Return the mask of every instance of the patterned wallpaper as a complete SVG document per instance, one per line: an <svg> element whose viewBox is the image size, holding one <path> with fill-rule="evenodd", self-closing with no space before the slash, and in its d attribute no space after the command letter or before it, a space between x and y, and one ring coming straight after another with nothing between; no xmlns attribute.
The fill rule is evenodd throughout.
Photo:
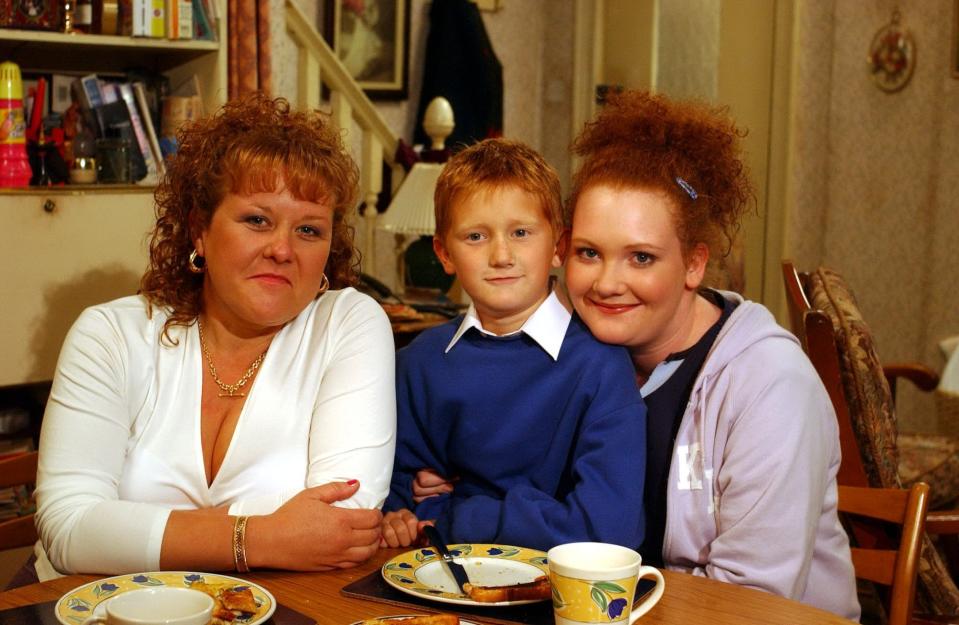
<svg viewBox="0 0 959 625"><path fill-rule="evenodd" d="M818 0L797 4L798 38L794 50L796 65L793 165L791 169L791 203L786 248L801 268L824 264L841 272L850 283L873 330L883 361L918 360L941 371L944 363L936 343L959 332L959 291L956 287L954 251L959 241L959 196L952 187L959 175L959 81L951 77L949 66L954 0L928 0L906 3L889 0ZM889 19L896 6L902 11L902 25L912 31L917 51L917 65L911 81L900 93L887 94L874 86L864 61L873 36ZM959 424L938 423L932 400L909 388L900 389L900 419L903 429L959 432Z"/></svg>

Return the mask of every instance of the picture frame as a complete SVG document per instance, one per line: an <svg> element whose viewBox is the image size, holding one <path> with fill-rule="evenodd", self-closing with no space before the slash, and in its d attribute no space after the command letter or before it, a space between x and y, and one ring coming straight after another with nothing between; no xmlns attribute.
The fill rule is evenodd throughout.
<svg viewBox="0 0 959 625"><path fill-rule="evenodd" d="M407 99L411 0L326 0L323 9L323 28L325 38L352 76L371 99L403 100Z"/></svg>

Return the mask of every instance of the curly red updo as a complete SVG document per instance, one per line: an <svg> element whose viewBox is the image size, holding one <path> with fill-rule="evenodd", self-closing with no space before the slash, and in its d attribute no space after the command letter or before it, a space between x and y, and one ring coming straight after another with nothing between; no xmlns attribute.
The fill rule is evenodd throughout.
<svg viewBox="0 0 959 625"><path fill-rule="evenodd" d="M178 152L167 162L166 172L155 192L157 220L151 236L149 266L141 281L141 292L152 305L168 307L171 312L164 329L165 337L173 325L190 325L201 311L203 276L189 271L188 264L194 237L208 226L214 212L228 193L248 194L274 191L282 184L296 199L330 204L334 214L331 249L325 270L333 289L356 283L359 260L353 241L353 230L345 218L355 205L358 176L357 167L343 145L340 132L323 112L315 111L293 111L285 98L272 99L260 92L229 102L213 115L190 124L178 132Z"/></svg>
<svg viewBox="0 0 959 625"><path fill-rule="evenodd" d="M754 197L752 185L742 158L740 141L746 132L737 129L726 108L714 107L699 102L674 100L646 92L628 91L612 95L596 117L586 125L574 142L572 151L584 160L574 176L572 192L566 207L566 223L571 224L578 197L588 188L598 185L626 188L654 189L665 193L673 203L675 224L685 255L700 243L706 244L713 260L726 254L739 228L741 219ZM696 195L695 200L676 178L685 182Z"/></svg>

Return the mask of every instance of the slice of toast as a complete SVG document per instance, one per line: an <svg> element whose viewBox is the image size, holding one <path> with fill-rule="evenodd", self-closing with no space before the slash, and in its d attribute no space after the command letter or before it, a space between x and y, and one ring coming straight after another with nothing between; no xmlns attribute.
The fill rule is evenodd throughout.
<svg viewBox="0 0 959 625"><path fill-rule="evenodd" d="M419 616L402 619L391 619L387 621L380 619L371 619L363 621L361 625L384 625L387 623L390 625L459 625L459 618L455 615L442 613L426 616Z"/></svg>
<svg viewBox="0 0 959 625"><path fill-rule="evenodd" d="M465 584L464 589L469 597L475 601L486 603L509 601L532 600L543 600L551 598L551 588L547 576L541 576L530 582L505 586L477 586L470 584Z"/></svg>

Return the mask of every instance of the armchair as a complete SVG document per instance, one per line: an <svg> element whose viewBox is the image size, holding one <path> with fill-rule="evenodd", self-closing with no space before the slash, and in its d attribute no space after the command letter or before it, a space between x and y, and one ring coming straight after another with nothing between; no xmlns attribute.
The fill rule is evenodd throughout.
<svg viewBox="0 0 959 625"><path fill-rule="evenodd" d="M922 481L930 484L929 508L954 501L959 493L959 454L948 454L954 443L943 437L898 433L892 389L897 376L892 373L907 371L906 379L919 379L919 387L936 385L928 372L917 373L921 368L903 367L884 372L876 352L871 334L845 281L837 272L822 268L808 274L800 274L790 261L783 261L783 271L792 327L818 372L831 398L839 421L842 462L838 477L840 485L880 488L902 488L908 475L908 485ZM959 589L928 534L959 534L959 511L928 513L918 576L916 604L921 612L959 617ZM875 541L875 535L851 522L853 540L861 544ZM904 470L900 455L907 460L935 460L931 465ZM923 453L921 445L937 446L938 454Z"/></svg>

